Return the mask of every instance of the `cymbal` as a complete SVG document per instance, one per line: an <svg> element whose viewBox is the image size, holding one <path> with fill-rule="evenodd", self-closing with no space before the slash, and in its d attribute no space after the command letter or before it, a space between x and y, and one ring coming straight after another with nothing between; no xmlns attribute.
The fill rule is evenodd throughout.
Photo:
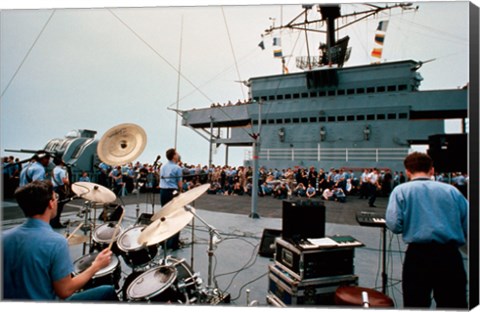
<svg viewBox="0 0 480 312"><path fill-rule="evenodd" d="M188 205L203 194L209 189L210 185L209 183L199 186L194 188L184 193L180 193L179 195L175 197L164 206L163 206L161 210L153 215L150 219L153 221L158 219L165 214L169 214L178 209L183 210L183 206Z"/></svg>
<svg viewBox="0 0 480 312"><path fill-rule="evenodd" d="M102 137L98 143L97 148L97 153L99 158L108 165L115 166L122 165L137 159L138 157L143 151L145 147L147 139L145 131L140 126L129 123L125 123L116 126L108 130Z"/></svg>
<svg viewBox="0 0 480 312"><path fill-rule="evenodd" d="M139 236L137 240L138 244L154 245L166 240L181 230L191 221L193 217L192 213L184 209L180 209L172 210L168 213L162 208L158 213L158 219L154 221L143 230ZM192 208L192 212L195 212L194 208Z"/></svg>
<svg viewBox="0 0 480 312"><path fill-rule="evenodd" d="M110 203L116 200L115 194L109 189L101 185L89 182L76 182L72 184L72 191L80 197L96 203Z"/></svg>
<svg viewBox="0 0 480 312"><path fill-rule="evenodd" d="M68 244L71 246L72 245L77 245L88 241L88 237L84 235L76 234L74 234L69 237L67 237Z"/></svg>

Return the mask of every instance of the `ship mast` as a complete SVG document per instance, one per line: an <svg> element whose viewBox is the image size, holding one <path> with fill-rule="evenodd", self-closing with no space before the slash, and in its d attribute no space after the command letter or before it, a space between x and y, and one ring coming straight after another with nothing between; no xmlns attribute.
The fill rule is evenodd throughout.
<svg viewBox="0 0 480 312"><path fill-rule="evenodd" d="M273 25L268 29L264 31L267 36L275 31L284 29L297 30L305 31L307 50L307 57L297 57L297 67L310 70L315 67L329 66L336 65L341 68L348 59L352 50L348 46L349 36L337 40L335 34L336 31L343 29L386 10L400 8L403 10L415 10L418 8L412 8L412 3L400 3L398 4L380 6L372 4L365 4L371 8L363 11L342 15L338 4L324 4L318 5L318 11L321 15L321 19L308 20L308 11L313 9L313 5L302 5L303 11L289 22L287 24L278 26ZM310 54L309 47L308 32L322 33L326 35L326 43L321 43L319 47L321 54L313 57ZM335 26L337 18L353 18L354 20L336 28ZM321 30L313 27L317 23L326 24L326 30ZM303 21L300 17L304 17Z"/></svg>

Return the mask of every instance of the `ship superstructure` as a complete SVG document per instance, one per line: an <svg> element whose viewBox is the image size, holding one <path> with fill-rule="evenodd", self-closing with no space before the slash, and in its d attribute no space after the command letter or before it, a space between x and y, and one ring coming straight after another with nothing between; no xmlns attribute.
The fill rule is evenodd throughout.
<svg viewBox="0 0 480 312"><path fill-rule="evenodd" d="M297 64L304 72L250 78L246 83L249 88L249 102L223 106L216 105L206 108L178 112L182 117L183 125L191 128L206 138L211 144L231 146L257 146L259 164L268 168L283 168L313 165L318 168L343 167L358 170L367 167L389 168L393 170L403 170L402 161L409 151L412 144L428 144L428 137L444 133L444 119L467 118L468 88L425 91L419 89L422 79L419 71L423 63L419 61L409 60L343 67L350 54L347 36L338 40L331 35L334 31L331 20L341 16L339 6L320 5L318 9L327 25L327 43L320 45L321 55L297 58ZM294 20L282 28L300 28L318 21L299 23ZM245 164L250 166L253 155L249 154ZM305 12L313 6L304 6ZM409 5L397 5L402 8Z"/></svg>

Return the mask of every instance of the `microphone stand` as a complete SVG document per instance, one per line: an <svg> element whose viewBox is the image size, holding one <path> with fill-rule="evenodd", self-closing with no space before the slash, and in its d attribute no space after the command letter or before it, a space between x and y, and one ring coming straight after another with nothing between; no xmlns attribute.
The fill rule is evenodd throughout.
<svg viewBox="0 0 480 312"><path fill-rule="evenodd" d="M203 219L197 214L193 211L194 209L193 207L189 205L185 205L184 208L187 211L191 213L197 218L206 226L208 227L209 231L210 238L209 239L209 247L207 251L208 257L208 283L207 288L210 292L212 290L213 270L213 262L212 262L216 243L220 242L222 238L221 237L217 229L216 229L210 225ZM214 237L217 237L218 241L214 243Z"/></svg>
<svg viewBox="0 0 480 312"><path fill-rule="evenodd" d="M155 195L156 185L152 185L152 216L155 212L154 210L155 204ZM157 165L158 161L160 158L158 155L157 157L153 164L153 174L155 178L155 173L157 169ZM155 179L152 180L155 181Z"/></svg>

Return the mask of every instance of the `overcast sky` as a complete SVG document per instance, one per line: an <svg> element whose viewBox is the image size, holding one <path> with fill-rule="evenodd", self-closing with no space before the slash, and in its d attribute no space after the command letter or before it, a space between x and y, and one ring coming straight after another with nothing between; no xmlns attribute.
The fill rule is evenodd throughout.
<svg viewBox="0 0 480 312"><path fill-rule="evenodd" d="M182 7L99 8L95 7L77 9L61 7L55 10L43 8L24 9L20 2L15 6L3 4L0 19L0 36L1 154L5 155L4 149L41 149L51 138L61 138L72 129L89 129L97 131L98 140L109 129L121 123L136 123L147 132L147 145L139 160L152 163L159 153L164 161L164 151L174 145L175 122L176 114L167 108L175 108L178 89L180 93L179 109L208 107L213 102L225 102L245 98L247 90L235 80L247 80L251 77L282 73L279 59L273 58L271 37L265 37L265 51L258 47L263 31L273 23L288 22L302 10L300 4L288 5L262 5ZM395 61L409 59L420 61L435 60L425 64L419 71L424 78L421 89L459 88L467 83L469 68L468 2L418 2L418 11L409 13L396 10L359 23L338 35L349 35L353 53L346 67L371 63L370 52L374 45L374 35L379 20L389 20L382 61ZM189 128L179 126L178 149L186 163L208 163L208 143ZM284 54L306 55L304 35L292 50L299 34L284 30L281 35ZM230 165L242 165L245 148L230 148ZM342 7L342 13L361 10L367 7L350 3ZM217 164L224 164L224 149L220 148L212 160ZM290 72L296 72L295 59L287 59ZM179 90L177 86L179 63L182 76ZM312 37L310 47L325 39ZM21 158L26 158L30 155L15 154ZM455 126L449 127L448 131L455 131Z"/></svg>

